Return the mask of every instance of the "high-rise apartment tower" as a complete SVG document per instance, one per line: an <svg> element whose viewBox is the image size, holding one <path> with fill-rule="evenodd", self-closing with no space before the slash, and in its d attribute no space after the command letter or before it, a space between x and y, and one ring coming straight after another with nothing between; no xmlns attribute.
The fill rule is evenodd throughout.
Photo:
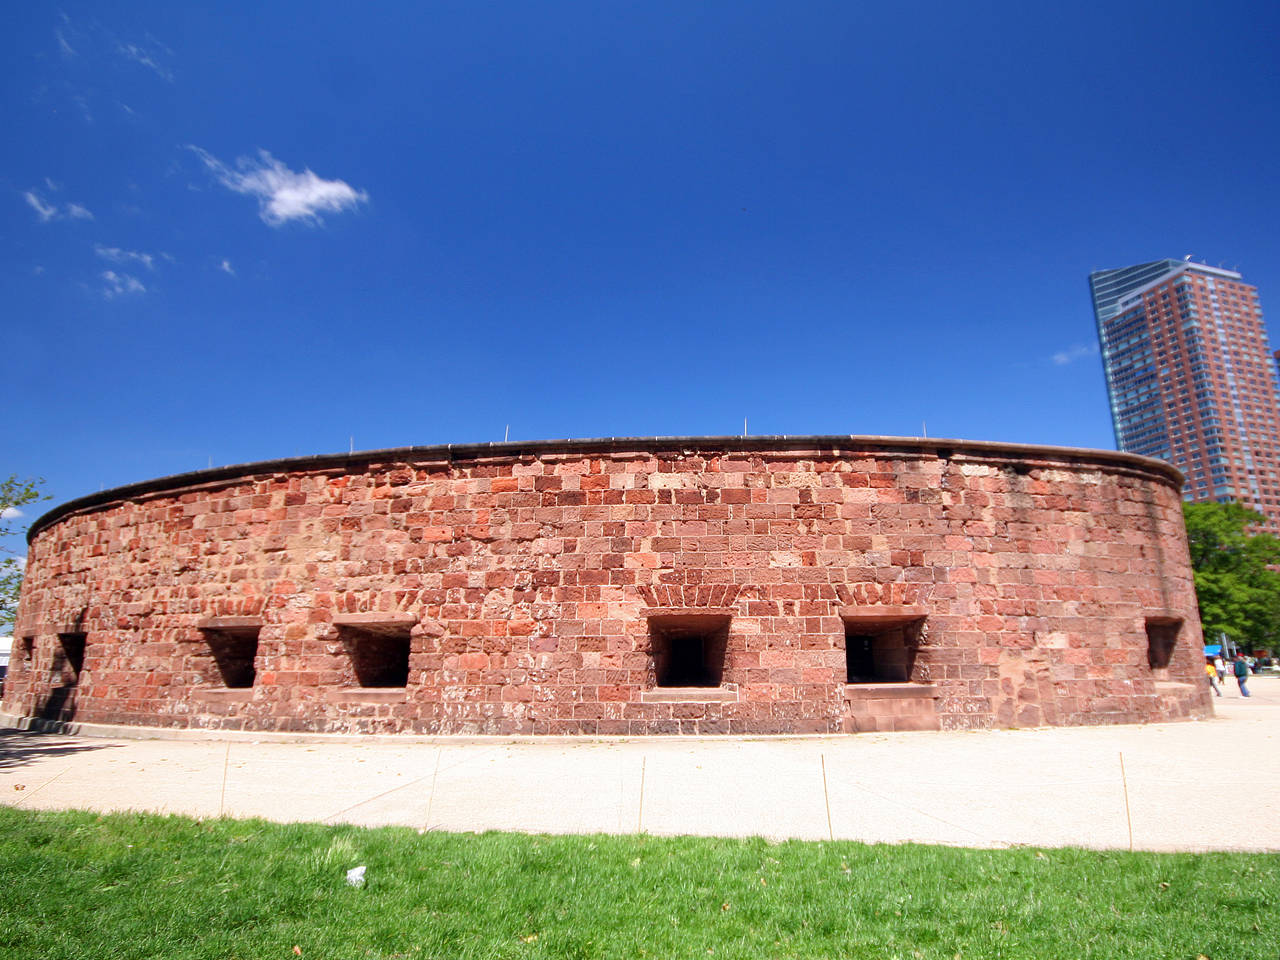
<svg viewBox="0 0 1280 960"><path fill-rule="evenodd" d="M1255 287L1243 281L1240 273L1184 260L1162 260L1089 274L1115 436L1119 450L1166 459L1187 475L1184 500L1236 500L1268 516L1267 529L1280 533L1280 387Z"/></svg>

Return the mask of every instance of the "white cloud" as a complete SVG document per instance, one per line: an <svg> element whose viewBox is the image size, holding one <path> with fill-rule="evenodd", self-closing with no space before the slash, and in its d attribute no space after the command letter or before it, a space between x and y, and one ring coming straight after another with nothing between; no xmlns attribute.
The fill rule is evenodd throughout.
<svg viewBox="0 0 1280 960"><path fill-rule="evenodd" d="M168 67L159 62L159 58L164 53L171 53L168 49L153 39L149 38L149 49L133 43L121 43L117 45L117 52L126 58L150 69L167 82L173 82L173 73Z"/></svg>
<svg viewBox="0 0 1280 960"><path fill-rule="evenodd" d="M224 258L219 262L218 269L230 275L235 277L235 272L229 260Z"/></svg>
<svg viewBox="0 0 1280 960"><path fill-rule="evenodd" d="M0 520L7 520L16 519L24 516L24 512L19 508L10 506L0 509Z"/></svg>
<svg viewBox="0 0 1280 960"><path fill-rule="evenodd" d="M320 213L336 213L351 209L368 199L367 193L352 187L343 180L324 180L308 169L298 172L292 171L266 151L261 149L258 159L242 158L237 161L237 169L233 170L201 148L191 145L190 149L201 159L220 184L235 192L254 196L258 199L260 219L272 226L279 226L294 219L313 225L321 223Z"/></svg>
<svg viewBox="0 0 1280 960"><path fill-rule="evenodd" d="M120 295L146 292L146 287L135 277L128 274L120 273L110 270L106 270L101 275L104 282L103 294L106 299L112 299Z"/></svg>
<svg viewBox="0 0 1280 960"><path fill-rule="evenodd" d="M58 41L59 47L63 55L69 57L76 56L77 52L69 43L61 30L55 30L55 34Z"/></svg>
<svg viewBox="0 0 1280 960"><path fill-rule="evenodd" d="M94 115L87 97L81 94L74 94L70 98L79 110L86 123L94 123Z"/></svg>
<svg viewBox="0 0 1280 960"><path fill-rule="evenodd" d="M99 257L115 263L137 262L142 264L150 270L154 270L154 256L143 252L126 250L114 247L105 247L101 245L95 245L94 250Z"/></svg>
<svg viewBox="0 0 1280 960"><path fill-rule="evenodd" d="M46 204L42 200L34 191L26 191L23 195L28 204L34 209L42 222L47 222L53 219L57 216L57 208Z"/></svg>
<svg viewBox="0 0 1280 960"><path fill-rule="evenodd" d="M26 201L36 213L41 222L49 222L53 220L72 219L94 219L93 214L86 208L80 204L70 203L60 206L56 203L46 202L35 190L29 190L22 194Z"/></svg>
<svg viewBox="0 0 1280 960"><path fill-rule="evenodd" d="M1051 358L1054 365L1067 365L1083 358L1097 355L1098 349L1097 344L1076 344L1066 350L1055 353Z"/></svg>

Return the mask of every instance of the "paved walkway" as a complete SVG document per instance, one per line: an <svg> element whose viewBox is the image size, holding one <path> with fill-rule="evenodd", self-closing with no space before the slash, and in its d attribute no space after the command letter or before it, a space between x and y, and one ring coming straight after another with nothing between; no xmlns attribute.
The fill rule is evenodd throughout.
<svg viewBox="0 0 1280 960"><path fill-rule="evenodd" d="M1240 849L1280 852L1280 820L1270 814L1280 793L1280 678L1252 678L1253 697L1245 700L1230 682L1213 721L1153 725L956 733L915 733L768 739L723 738L606 740L413 739L317 740L116 739L0 730L0 802L25 808L159 811L189 815L408 825L422 829L685 834L933 843L988 847L1022 844L1170 850ZM1209 828L1229 818L1233 827Z"/></svg>

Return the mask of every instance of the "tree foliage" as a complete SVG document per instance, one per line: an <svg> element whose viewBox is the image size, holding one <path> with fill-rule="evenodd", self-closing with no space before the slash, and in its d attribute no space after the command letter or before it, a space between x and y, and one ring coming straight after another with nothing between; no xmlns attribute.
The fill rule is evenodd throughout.
<svg viewBox="0 0 1280 960"><path fill-rule="evenodd" d="M1280 574L1271 567L1280 563L1280 540L1271 534L1250 532L1250 527L1266 520L1263 516L1237 503L1184 503L1184 513L1202 625L1207 642L1212 642L1223 632L1241 647L1248 649L1274 648L1280 640Z"/></svg>
<svg viewBox="0 0 1280 960"><path fill-rule="evenodd" d="M25 565L24 557L3 545L4 539L19 533L24 528L17 523L24 515L23 506L49 498L40 493L39 487L43 483L43 479L20 479L16 474L0 481L0 635L7 634L13 627Z"/></svg>

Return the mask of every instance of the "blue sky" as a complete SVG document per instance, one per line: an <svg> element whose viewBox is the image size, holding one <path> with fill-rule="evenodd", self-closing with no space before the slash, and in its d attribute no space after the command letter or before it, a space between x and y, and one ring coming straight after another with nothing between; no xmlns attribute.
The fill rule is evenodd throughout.
<svg viewBox="0 0 1280 960"><path fill-rule="evenodd" d="M0 101L8 130L0 157L0 293L6 359L4 474L42 475L55 502L124 483L223 463L360 448L511 439L674 434L768 433L928 435L1103 447L1113 444L1087 291L1088 270L1186 254L1240 268L1260 289L1264 309L1280 310L1278 7L1266 4L647 3L247 4L232 10L162 3L7 5L0 21Z"/></svg>

